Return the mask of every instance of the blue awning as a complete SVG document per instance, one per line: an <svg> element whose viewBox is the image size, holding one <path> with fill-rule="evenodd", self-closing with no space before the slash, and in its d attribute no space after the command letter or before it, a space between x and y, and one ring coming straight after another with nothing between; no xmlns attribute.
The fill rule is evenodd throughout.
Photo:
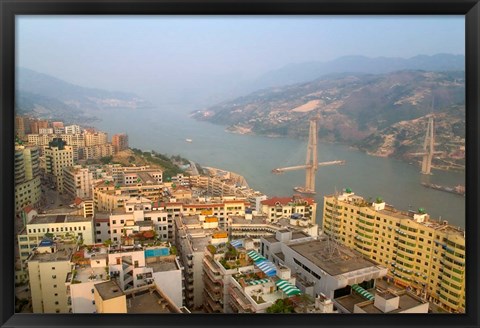
<svg viewBox="0 0 480 328"><path fill-rule="evenodd" d="M231 240L230 243L232 246L236 248L244 246L243 245L243 240Z"/></svg>
<svg viewBox="0 0 480 328"><path fill-rule="evenodd" d="M268 276L271 277L276 275L276 266L271 262L267 260L265 260L261 261L255 262L255 265L261 270Z"/></svg>

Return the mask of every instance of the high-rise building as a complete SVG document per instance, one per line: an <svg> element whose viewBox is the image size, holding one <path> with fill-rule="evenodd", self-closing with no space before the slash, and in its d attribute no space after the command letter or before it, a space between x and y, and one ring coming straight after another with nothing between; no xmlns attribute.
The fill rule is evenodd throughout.
<svg viewBox="0 0 480 328"><path fill-rule="evenodd" d="M417 211L403 212L388 205L380 198L370 203L348 189L340 195L330 195L324 197L323 230L336 241L356 250L378 263L386 266L389 270L388 275L399 285L410 288L420 295L452 312L465 312L465 233L460 229L449 225L447 221L432 220L422 207Z"/></svg>
<svg viewBox="0 0 480 328"><path fill-rule="evenodd" d="M107 133L103 132L88 132L86 133L85 134L85 145L86 147L106 144L108 141L108 137Z"/></svg>
<svg viewBox="0 0 480 328"><path fill-rule="evenodd" d="M16 116L15 119L15 130L16 134L19 138L23 138L24 137L26 133L25 124L25 118L22 116Z"/></svg>
<svg viewBox="0 0 480 328"><path fill-rule="evenodd" d="M15 147L14 164L15 194L15 206L16 212L23 210L26 206L31 205L37 206L41 200L40 162L39 155L39 151L38 147L27 147L18 145Z"/></svg>
<svg viewBox="0 0 480 328"><path fill-rule="evenodd" d="M115 152L118 152L124 150L128 148L128 135L124 133L120 134L117 134L113 135L112 140L112 142Z"/></svg>
<svg viewBox="0 0 480 328"><path fill-rule="evenodd" d="M80 126L76 125L68 125L70 126L65 126L65 133L68 134L79 134L81 133L81 129Z"/></svg>
<svg viewBox="0 0 480 328"><path fill-rule="evenodd" d="M61 193L63 193L63 167L73 166L73 150L71 146L67 146L65 142L60 138L55 138L49 143L49 147L45 148L46 173L50 176L57 189Z"/></svg>

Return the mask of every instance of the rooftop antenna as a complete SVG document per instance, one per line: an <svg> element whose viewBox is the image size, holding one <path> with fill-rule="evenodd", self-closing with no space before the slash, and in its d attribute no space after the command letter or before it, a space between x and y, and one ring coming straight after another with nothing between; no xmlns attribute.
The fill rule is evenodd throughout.
<svg viewBox="0 0 480 328"><path fill-rule="evenodd" d="M339 244L337 239L338 235L337 225L338 221L338 198L339 194L337 188L335 186L334 201L333 203L334 207L332 213L332 235L329 235L327 240L327 244L328 260L334 259L333 258L341 255L339 248Z"/></svg>

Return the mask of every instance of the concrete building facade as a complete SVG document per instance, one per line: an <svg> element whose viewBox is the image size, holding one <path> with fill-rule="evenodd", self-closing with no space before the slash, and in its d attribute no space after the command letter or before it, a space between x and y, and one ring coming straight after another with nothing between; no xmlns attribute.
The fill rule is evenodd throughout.
<svg viewBox="0 0 480 328"><path fill-rule="evenodd" d="M325 233L331 236L340 243L358 251L367 257L389 268L389 275L397 284L411 288L423 297L449 311L456 312L465 312L465 238L464 231L449 225L447 221L441 222L430 219L427 213L422 209L417 212L402 212L386 204L383 200L378 199L372 203L348 190L339 196L332 195L324 197L324 216L323 225Z"/></svg>

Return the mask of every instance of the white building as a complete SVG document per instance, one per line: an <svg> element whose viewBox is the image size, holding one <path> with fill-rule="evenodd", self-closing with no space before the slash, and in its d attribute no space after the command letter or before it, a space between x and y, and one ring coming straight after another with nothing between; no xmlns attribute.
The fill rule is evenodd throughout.
<svg viewBox="0 0 480 328"><path fill-rule="evenodd" d="M72 268L71 258L76 248L76 244L56 243L45 238L30 255L27 260L27 264L32 301L33 313L69 313L70 307L68 303L67 290L65 283L68 274Z"/></svg>
<svg viewBox="0 0 480 328"><path fill-rule="evenodd" d="M168 218L168 212L161 210L154 210L150 199L138 197L133 198L133 197L124 202L124 207L113 211L109 218L110 228L110 237L113 242L121 242L121 236L127 236L144 231L154 231L160 240L173 240L173 227L168 227L173 225L173 220Z"/></svg>
<svg viewBox="0 0 480 328"><path fill-rule="evenodd" d="M77 197L82 198L92 198L93 177L93 173L87 168L83 168L79 165L74 166L64 167L63 170L63 186L64 192L73 198Z"/></svg>
<svg viewBox="0 0 480 328"><path fill-rule="evenodd" d="M388 269L374 262L364 258L360 254L325 237L321 237L316 240L306 235L285 230L277 232L275 237L261 237L261 254L274 263L286 265L298 276L297 287L305 293L315 297L322 294L331 299L350 294L353 285L359 285L366 289L375 288L375 279L386 276Z"/></svg>
<svg viewBox="0 0 480 328"><path fill-rule="evenodd" d="M81 129L80 126L76 125L68 125L70 126L65 126L65 133L68 134L79 134L81 133Z"/></svg>
<svg viewBox="0 0 480 328"><path fill-rule="evenodd" d="M66 167L73 166L73 149L71 146L67 146L63 140L59 138L55 138L52 142L49 143L49 147L45 148L46 169L46 173L51 176L56 187L60 194L63 193L63 168Z"/></svg>
<svg viewBox="0 0 480 328"><path fill-rule="evenodd" d="M19 248L19 254L22 261L27 259L33 249L38 246L40 242L47 233L52 235L59 240L73 240L82 239L84 243L91 244L94 242L93 235L93 221L91 217L86 217L78 215L52 214L47 215L38 215L28 222L25 228L19 233L17 237Z"/></svg>
<svg viewBox="0 0 480 328"><path fill-rule="evenodd" d="M274 197L260 202L262 207L261 212L266 215L273 222L274 222L281 218L289 218L293 216L302 217L309 219L313 225L316 223L316 214L317 204L313 198L298 196L300 195L295 195L292 197Z"/></svg>

